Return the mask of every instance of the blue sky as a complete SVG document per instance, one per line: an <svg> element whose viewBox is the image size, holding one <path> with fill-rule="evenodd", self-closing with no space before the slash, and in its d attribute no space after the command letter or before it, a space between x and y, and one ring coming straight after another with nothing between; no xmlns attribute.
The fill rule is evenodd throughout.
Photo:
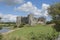
<svg viewBox="0 0 60 40"><path fill-rule="evenodd" d="M42 16L42 15L44 16L46 16L47 20L50 20L50 17L49 16L46 16L48 14L46 8L48 8L51 5L55 3L60 2L60 0L14 0L12 1L12 0L0 0L0 16L5 16L3 17L3 20L9 20L9 21L12 21L12 20L14 21L13 19L16 19L16 16L24 16L28 14L31 12L31 13L34 13L36 15ZM43 15L45 11L46 15ZM42 14L42 15L39 15L39 14ZM42 13L41 11L43 11ZM8 18L9 15L9 18ZM18 9L18 8L20 8ZM33 11L33 10L35 10ZM11 15L13 15L11 16ZM25 6L24 5L25 5ZM24 7L23 6L24 6ZM29 6L30 6L30 7ZM30 8L30 9L29 9ZM37 11L37 12L36 11ZM7 16L7 17L6 17ZM9 19L10 18L10 19Z"/></svg>

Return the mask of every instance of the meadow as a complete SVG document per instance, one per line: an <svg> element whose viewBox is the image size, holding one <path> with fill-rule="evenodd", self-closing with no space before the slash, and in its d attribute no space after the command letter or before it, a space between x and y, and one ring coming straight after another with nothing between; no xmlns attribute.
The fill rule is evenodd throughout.
<svg viewBox="0 0 60 40"><path fill-rule="evenodd" d="M4 36L3 40L53 40L57 37L58 33L58 31L57 33L55 29L52 29L54 28L50 25L37 25L33 26L25 25L24 27L20 28L20 29L10 33L5 35Z"/></svg>

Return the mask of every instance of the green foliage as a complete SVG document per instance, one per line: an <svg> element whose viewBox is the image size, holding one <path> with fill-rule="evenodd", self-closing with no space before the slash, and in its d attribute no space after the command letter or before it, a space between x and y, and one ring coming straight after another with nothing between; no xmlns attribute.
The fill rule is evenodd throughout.
<svg viewBox="0 0 60 40"><path fill-rule="evenodd" d="M1 17L0 17L1 20L3 18Z"/></svg>
<svg viewBox="0 0 60 40"><path fill-rule="evenodd" d="M19 28L24 27L24 24L20 24Z"/></svg>
<svg viewBox="0 0 60 40"><path fill-rule="evenodd" d="M0 31L2 28L3 27L0 27Z"/></svg>
<svg viewBox="0 0 60 40"><path fill-rule="evenodd" d="M23 26L25 27L33 27L31 25L27 24L25 25Z"/></svg>
<svg viewBox="0 0 60 40"><path fill-rule="evenodd" d="M33 32L30 33L30 40L56 40L54 39L58 37L58 33L54 30L51 36L49 33L45 34L44 33L42 34L38 33L40 34L37 35Z"/></svg>
<svg viewBox="0 0 60 40"><path fill-rule="evenodd" d="M30 38L30 40L38 40L38 38L36 34L33 33L35 32L31 32L30 34L29 32Z"/></svg>
<svg viewBox="0 0 60 40"><path fill-rule="evenodd" d="M54 22L50 21L47 21L46 24L52 24Z"/></svg>
<svg viewBox="0 0 60 40"><path fill-rule="evenodd" d="M56 25L60 25L60 20L54 20L53 23L54 21Z"/></svg>
<svg viewBox="0 0 60 40"><path fill-rule="evenodd" d="M54 25L54 29L55 28L57 32L60 32L60 25L59 24L55 24L57 25Z"/></svg>
<svg viewBox="0 0 60 40"><path fill-rule="evenodd" d="M51 5L49 9L49 14L52 16L53 20L53 21L56 25L53 27L57 30L55 31L59 31L60 29L60 3L56 3L56 4Z"/></svg>
<svg viewBox="0 0 60 40"><path fill-rule="evenodd" d="M60 3L56 3L56 4L51 5L49 9L47 10L49 10L49 14L51 14L53 16L59 15L60 13Z"/></svg>
<svg viewBox="0 0 60 40"><path fill-rule="evenodd" d="M14 25L14 28L17 28L17 25Z"/></svg>
<svg viewBox="0 0 60 40"><path fill-rule="evenodd" d="M0 17L0 23L2 18L3 17Z"/></svg>
<svg viewBox="0 0 60 40"><path fill-rule="evenodd" d="M17 36L11 39L12 40L20 40L20 37L17 37Z"/></svg>
<svg viewBox="0 0 60 40"><path fill-rule="evenodd" d="M37 25L33 27L23 27L22 28L6 35L6 38L8 38L8 40L15 40L15 39L19 39L19 40L52 40L56 38L58 34L55 29L55 30L51 27L51 25ZM18 37L17 36L18 36ZM17 38L16 38L17 37ZM20 39L19 38L20 38Z"/></svg>
<svg viewBox="0 0 60 40"><path fill-rule="evenodd" d="M3 37L1 33L0 34L0 40L2 40Z"/></svg>
<svg viewBox="0 0 60 40"><path fill-rule="evenodd" d="M60 22L60 3L56 3L56 4L49 6L51 7L47 10L49 10L49 14L52 16L53 20L55 23L59 22ZM57 23L59 24L60 24L60 23Z"/></svg>

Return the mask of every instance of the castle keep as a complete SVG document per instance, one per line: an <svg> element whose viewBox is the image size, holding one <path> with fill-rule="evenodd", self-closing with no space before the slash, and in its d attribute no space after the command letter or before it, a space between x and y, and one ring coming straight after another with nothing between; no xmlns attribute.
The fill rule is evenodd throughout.
<svg viewBox="0 0 60 40"><path fill-rule="evenodd" d="M34 25L38 23L45 23L45 19L43 18L35 18L33 14L30 14L26 17L18 16L16 19L16 25L19 26L23 23L25 24Z"/></svg>

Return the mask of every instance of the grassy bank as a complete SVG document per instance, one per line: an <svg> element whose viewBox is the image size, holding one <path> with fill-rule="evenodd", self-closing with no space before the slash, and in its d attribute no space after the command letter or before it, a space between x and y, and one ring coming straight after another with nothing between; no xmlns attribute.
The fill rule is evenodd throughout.
<svg viewBox="0 0 60 40"><path fill-rule="evenodd" d="M53 29L51 25L38 25L30 27L26 25L25 26L27 27L23 27L20 29L15 31L4 36L4 40L50 40L54 39L57 35L58 33Z"/></svg>

